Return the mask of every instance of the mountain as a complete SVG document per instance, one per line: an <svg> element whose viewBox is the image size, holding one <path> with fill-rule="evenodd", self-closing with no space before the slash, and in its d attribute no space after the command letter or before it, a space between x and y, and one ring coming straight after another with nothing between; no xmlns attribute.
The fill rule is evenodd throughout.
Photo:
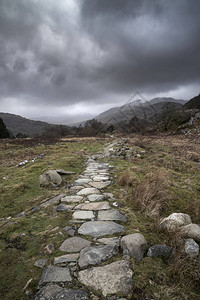
<svg viewBox="0 0 200 300"><path fill-rule="evenodd" d="M19 133L25 134L29 136L33 136L38 134L42 134L45 130L53 126L54 125L49 124L45 122L29 120L29 119L22 117L18 115L8 113L4 113L0 112L0 116L5 124L8 130L12 132L15 136L16 135Z"/></svg>
<svg viewBox="0 0 200 300"><path fill-rule="evenodd" d="M65 125L72 125L76 124L81 123L89 119L92 119L96 116L89 113L79 113L75 115L73 115L66 113L67 114L63 114L56 116L50 116L34 117L33 119L38 121L43 121L48 123L60 125L60 124Z"/></svg>
<svg viewBox="0 0 200 300"><path fill-rule="evenodd" d="M200 107L200 93L198 96L194 97L187 102L187 103L183 105L182 109L198 109L199 111Z"/></svg>
<svg viewBox="0 0 200 300"><path fill-rule="evenodd" d="M146 101L139 99L133 102L128 103L120 107L115 107L108 110L102 113L95 118L98 121L109 124L116 124L122 122L128 122L134 117L148 121L151 121L155 116L167 111L179 109L186 102L185 100L169 98L155 98L149 101Z"/></svg>

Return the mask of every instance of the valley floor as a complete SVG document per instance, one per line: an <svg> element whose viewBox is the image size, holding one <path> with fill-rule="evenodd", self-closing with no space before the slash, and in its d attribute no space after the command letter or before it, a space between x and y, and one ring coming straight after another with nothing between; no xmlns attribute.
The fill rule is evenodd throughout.
<svg viewBox="0 0 200 300"><path fill-rule="evenodd" d="M111 171L112 183L103 190L114 195L119 210L127 216L124 235L140 232L145 238L149 247L158 244L165 244L173 248L177 254L168 259L145 257L140 261L130 260L133 273L133 294L132 299L199 299L200 285L199 257L191 258L182 253L183 245L179 234L169 234L159 231L159 220L175 212L189 214L193 223L200 224L200 155L199 136L169 135L141 136L136 135L125 138L121 137L105 138L73 138L58 140L40 140L36 139L0 140L1 153L0 160L0 215L0 260L1 266L0 283L0 299L27 299L35 294L43 270L33 265L35 261L42 258L47 258L49 262L53 264L53 258L62 254L59 248L63 241L71 236L63 228L69 225L72 215L70 211L58 212L55 208L55 203L44 204L55 196L68 193L71 185L85 170L85 162L92 156L103 151L109 145L105 154L101 159L101 163L108 163L114 167ZM63 182L61 186L48 188L40 187L38 181L39 175L50 169L63 169L76 173L71 175L62 176ZM98 291L92 290L91 299L102 299ZM51 254L44 248L49 244L54 244L55 251ZM109 258L109 263L116 261L116 257Z"/></svg>

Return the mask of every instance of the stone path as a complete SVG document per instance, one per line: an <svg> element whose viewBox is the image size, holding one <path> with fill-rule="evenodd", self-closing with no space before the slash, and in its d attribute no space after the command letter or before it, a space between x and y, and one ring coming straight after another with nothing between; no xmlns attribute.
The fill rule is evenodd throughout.
<svg viewBox="0 0 200 300"><path fill-rule="evenodd" d="M106 163L99 162L101 155L96 155L95 159L89 158L86 164L86 170L79 177L70 188L70 195L62 196L56 209L58 212L63 211L71 211L72 217L70 225L64 228L71 237L65 240L60 246L59 250L63 252L63 255L54 258L53 265L49 265L43 270L41 278L38 285L38 291L34 298L35 300L54 299L103 299L125 299L129 299L132 295L133 286L132 271L128 260L124 259L122 252L126 250L120 251L120 246L121 234L125 235L125 228L123 225L126 221L126 216L121 212L115 208L116 200L111 193L105 193L104 189L112 183L112 179L110 175L111 166Z"/></svg>

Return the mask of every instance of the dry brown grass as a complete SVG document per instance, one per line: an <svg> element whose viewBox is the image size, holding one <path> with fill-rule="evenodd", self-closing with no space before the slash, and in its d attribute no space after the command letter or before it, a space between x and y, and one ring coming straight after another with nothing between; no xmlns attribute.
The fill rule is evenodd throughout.
<svg viewBox="0 0 200 300"><path fill-rule="evenodd" d="M191 161L198 162L200 162L200 155L197 153L193 151L189 151L187 154L187 159Z"/></svg>
<svg viewBox="0 0 200 300"><path fill-rule="evenodd" d="M128 187L132 187L136 182L137 184L138 180L137 178L130 169L128 169L122 172L122 173L117 180L117 184L121 185L119 186Z"/></svg>
<svg viewBox="0 0 200 300"><path fill-rule="evenodd" d="M154 173L150 173L145 176L138 184L133 191L134 205L136 207L146 214L147 215L154 217L159 217L160 213L160 212L164 207L167 204L169 197L166 190L166 185L167 185L165 177L162 171L157 171Z"/></svg>

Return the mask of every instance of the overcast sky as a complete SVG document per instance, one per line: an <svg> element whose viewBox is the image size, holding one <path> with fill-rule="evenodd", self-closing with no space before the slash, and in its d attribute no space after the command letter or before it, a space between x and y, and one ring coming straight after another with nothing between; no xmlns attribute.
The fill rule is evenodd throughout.
<svg viewBox="0 0 200 300"><path fill-rule="evenodd" d="M170 96L177 98L189 99L198 94L200 90L200 0L194 0L30 0L0 0L0 111L15 113L27 117L31 117L63 114L69 112L73 114L78 113L88 112L97 114L108 108L123 104L137 89L148 99L158 96Z"/></svg>

